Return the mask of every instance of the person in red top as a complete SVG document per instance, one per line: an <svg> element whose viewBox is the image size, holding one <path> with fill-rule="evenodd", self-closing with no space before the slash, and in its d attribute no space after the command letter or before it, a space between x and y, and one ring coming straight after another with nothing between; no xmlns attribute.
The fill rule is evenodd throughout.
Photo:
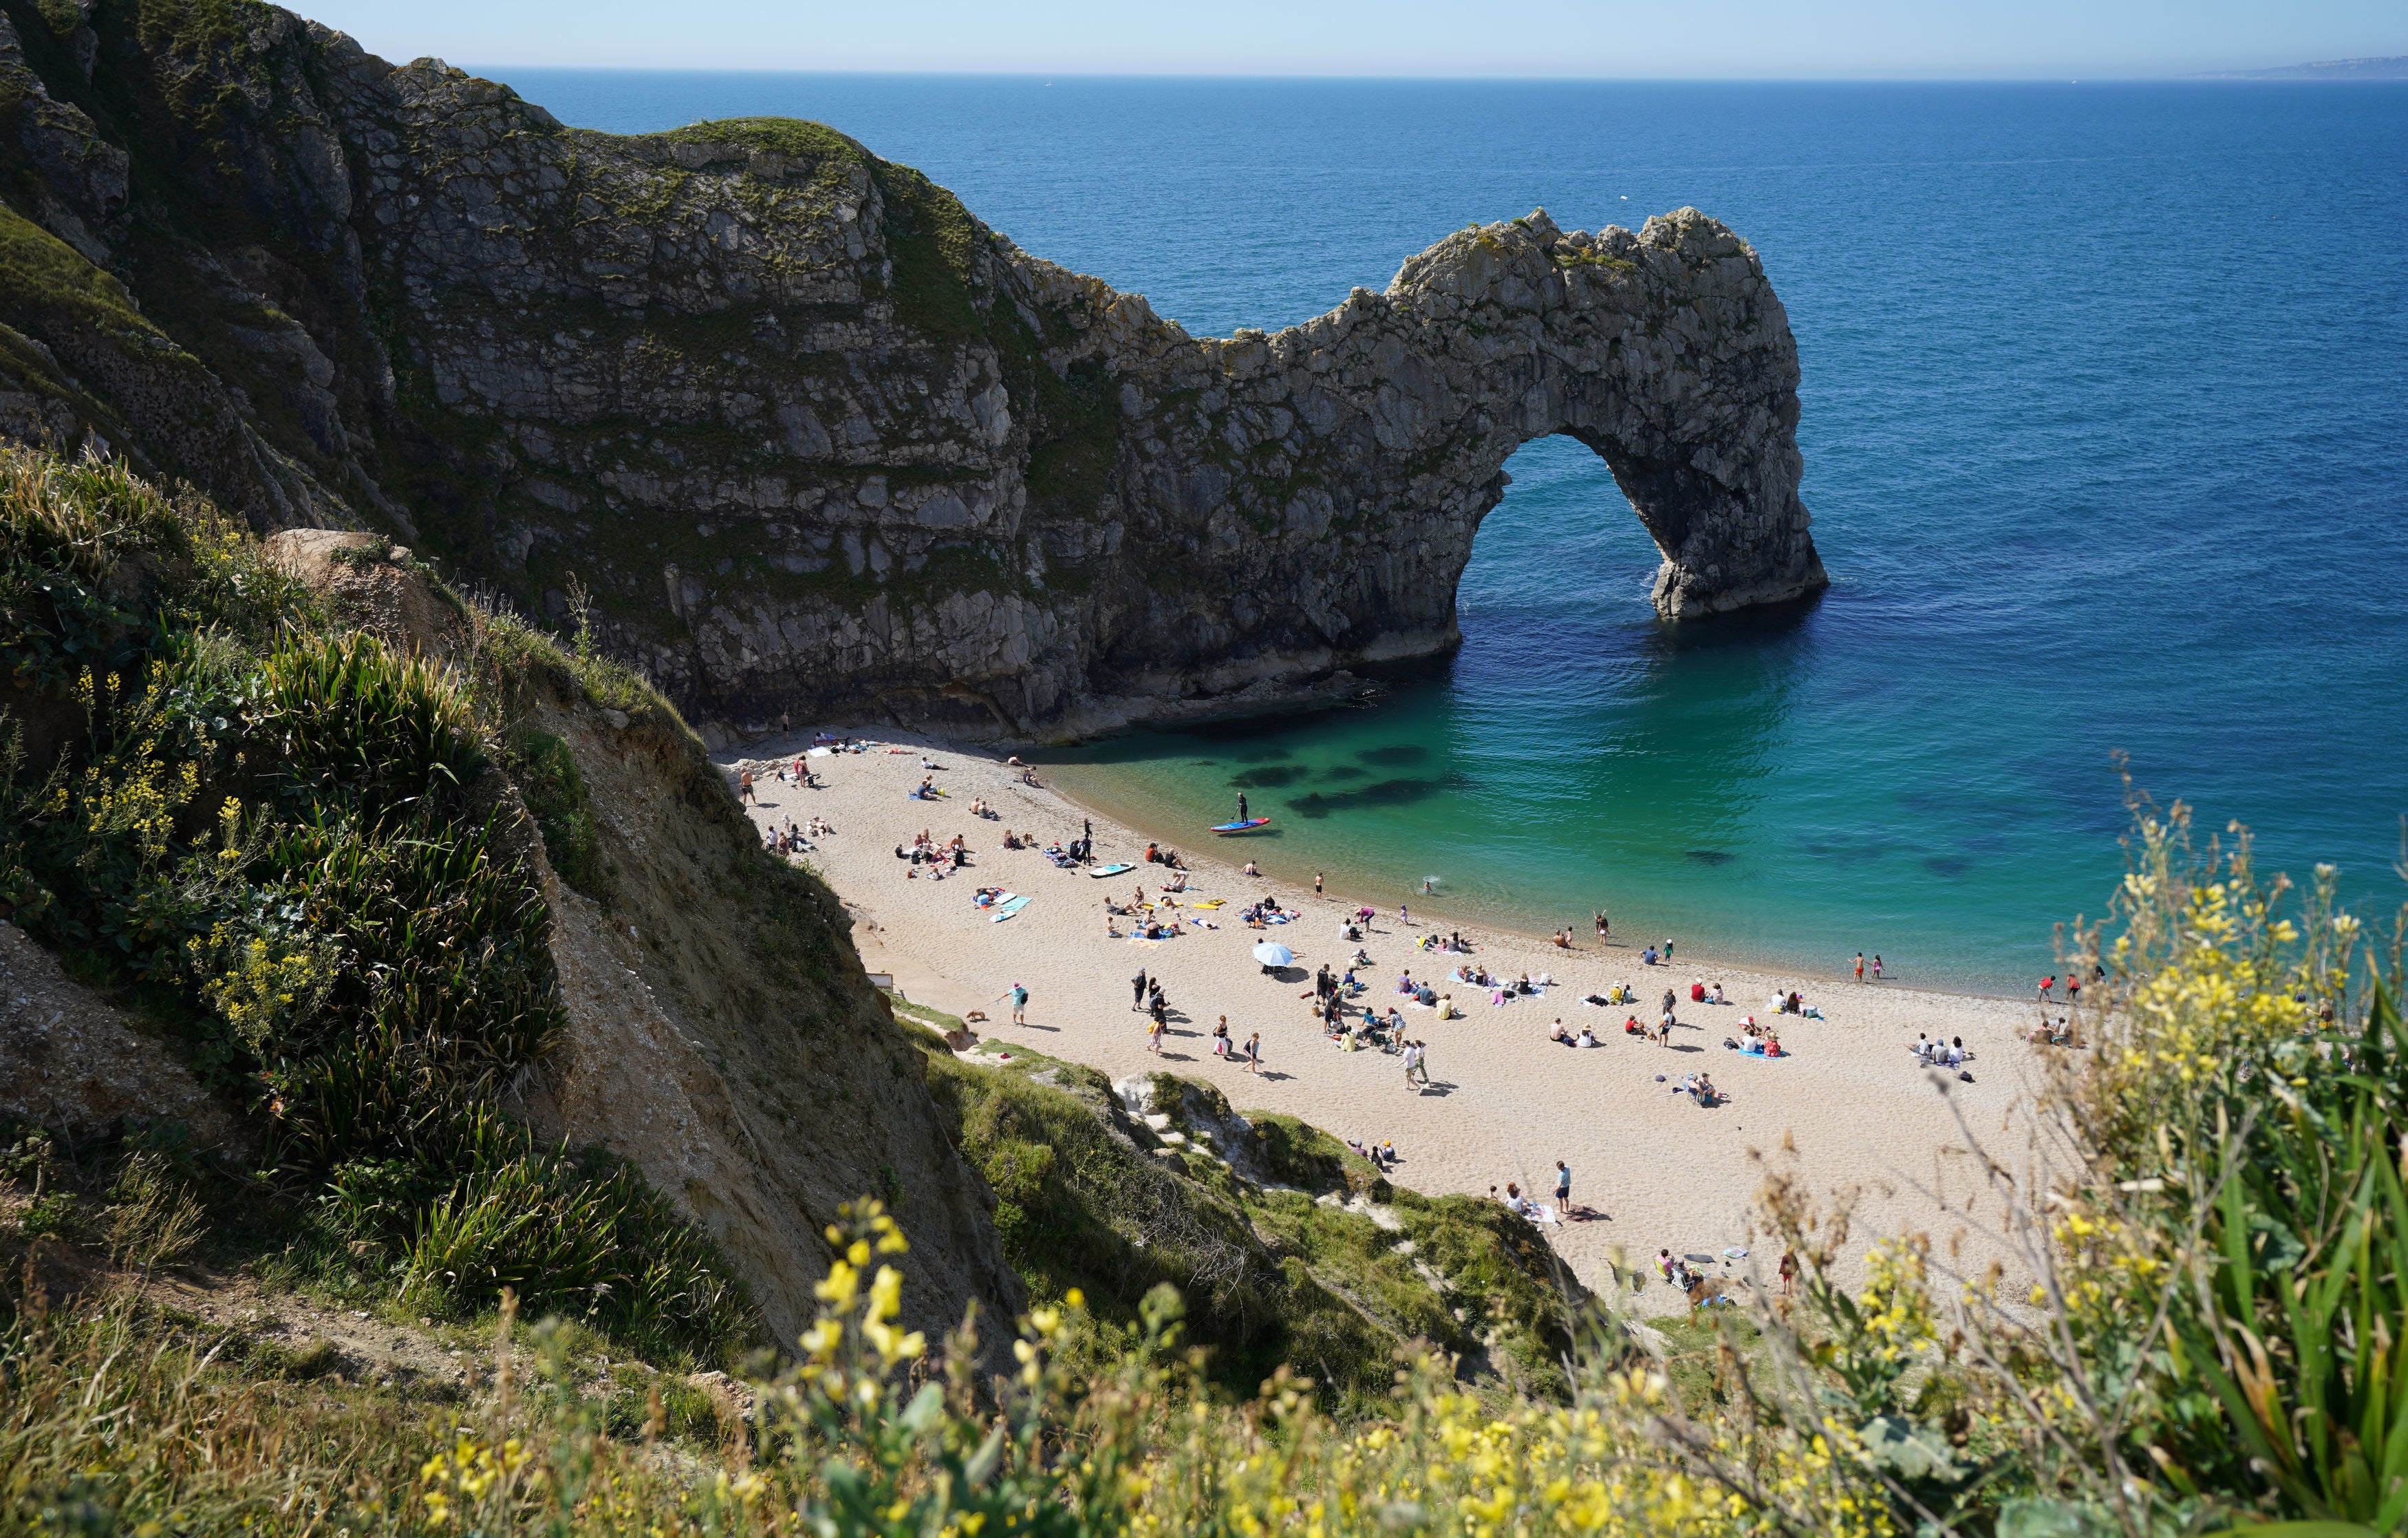
<svg viewBox="0 0 2408 1538"><path fill-rule="evenodd" d="M2051 975L2042 979L2039 985L2039 998L2042 1002L2047 1002L2051 1000L2052 990L2056 982L2055 976Z"/></svg>

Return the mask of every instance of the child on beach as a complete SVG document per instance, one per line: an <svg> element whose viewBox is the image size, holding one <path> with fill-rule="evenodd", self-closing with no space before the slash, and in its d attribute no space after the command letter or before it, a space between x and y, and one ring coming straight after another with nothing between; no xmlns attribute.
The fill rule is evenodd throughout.
<svg viewBox="0 0 2408 1538"><path fill-rule="evenodd" d="M1247 1064L1246 1071L1251 1074L1259 1073L1262 1056L1259 1031L1251 1034L1246 1046Z"/></svg>

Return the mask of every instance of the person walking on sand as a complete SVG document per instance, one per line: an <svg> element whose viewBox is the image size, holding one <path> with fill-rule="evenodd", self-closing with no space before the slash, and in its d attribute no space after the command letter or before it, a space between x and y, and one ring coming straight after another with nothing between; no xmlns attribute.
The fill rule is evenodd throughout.
<svg viewBox="0 0 2408 1538"><path fill-rule="evenodd" d="M749 769L739 769L739 800L745 804L754 804L755 793L753 775Z"/></svg>
<svg viewBox="0 0 2408 1538"><path fill-rule="evenodd" d="M1411 923L1408 905L1400 901L1399 908L1399 924L1410 927Z"/></svg>
<svg viewBox="0 0 2408 1538"><path fill-rule="evenodd" d="M1427 1051L1426 1042L1416 1040L1413 1045L1415 1049L1410 1073L1421 1085L1426 1087L1430 1083L1426 1063Z"/></svg>
<svg viewBox="0 0 2408 1538"><path fill-rule="evenodd" d="M1245 1047L1247 1061L1246 1071L1251 1074L1258 1073L1262 1056L1259 1031L1251 1034Z"/></svg>
<svg viewBox="0 0 2408 1538"><path fill-rule="evenodd" d="M1864 954L1860 951L1856 954L1854 966L1855 977L1856 982L1860 985L1865 981L1866 961Z"/></svg>
<svg viewBox="0 0 2408 1538"><path fill-rule="evenodd" d="M1157 1013L1152 1017L1148 1031L1150 1049L1154 1055L1160 1056L1163 1051L1163 1041L1166 1030L1166 1021L1163 1014Z"/></svg>
<svg viewBox="0 0 2408 1538"><path fill-rule="evenodd" d="M1786 1298L1792 1295L1799 1268L1794 1251L1784 1250L1776 1269L1780 1283L1781 1296Z"/></svg>
<svg viewBox="0 0 2408 1538"><path fill-rule="evenodd" d="M1133 995L1132 1011L1140 1011L1143 1009L1148 982L1148 977L1144 969L1140 968L1132 978Z"/></svg>
<svg viewBox="0 0 2408 1538"><path fill-rule="evenodd" d="M1011 1007L1011 1024L1018 1026L1025 1025L1025 1009L1029 996L1028 991L1024 985L1017 983L1004 994L998 996L998 1001L1008 998Z"/></svg>
<svg viewBox="0 0 2408 1538"><path fill-rule="evenodd" d="M1419 1059L1419 1046L1417 1042L1408 1041L1404 1043L1403 1055L1403 1070L1405 1083L1409 1088L1412 1086L1415 1069Z"/></svg>

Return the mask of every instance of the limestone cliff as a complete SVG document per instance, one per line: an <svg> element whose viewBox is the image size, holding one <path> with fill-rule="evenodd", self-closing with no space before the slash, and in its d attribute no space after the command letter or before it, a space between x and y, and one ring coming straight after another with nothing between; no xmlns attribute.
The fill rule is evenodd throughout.
<svg viewBox="0 0 2408 1538"><path fill-rule="evenodd" d="M1514 447L1562 431L1599 452L1664 554L1654 600L1672 619L1799 596L1825 582L1799 496L1797 358L1784 311L1747 245L1694 209L1594 235L1561 232L1543 213L1462 232L1405 263L1393 283L1283 332L1194 338L1132 296L1025 254L919 175L819 124L757 119L626 138L568 129L503 88L427 60L394 68L333 32L247 0L0 1L0 431L50 442L94 441L195 480L262 524L376 524L560 619L585 591L603 637L700 720L881 713L998 736L1060 736L1290 693L1362 661L1430 653L1455 643L1455 586Z"/></svg>

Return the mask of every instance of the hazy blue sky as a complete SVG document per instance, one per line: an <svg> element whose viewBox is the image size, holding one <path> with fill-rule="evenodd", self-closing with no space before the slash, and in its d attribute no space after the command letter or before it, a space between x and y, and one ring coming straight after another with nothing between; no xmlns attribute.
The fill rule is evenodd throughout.
<svg viewBox="0 0 2408 1538"><path fill-rule="evenodd" d="M1728 0L1712 5L1660 0L1202 0L1138 6L1096 0L724 0L706 6L662 0L285 0L396 62L432 53L462 65L542 65L822 70L1728 78L2159 76L2408 51L2408 0Z"/></svg>

